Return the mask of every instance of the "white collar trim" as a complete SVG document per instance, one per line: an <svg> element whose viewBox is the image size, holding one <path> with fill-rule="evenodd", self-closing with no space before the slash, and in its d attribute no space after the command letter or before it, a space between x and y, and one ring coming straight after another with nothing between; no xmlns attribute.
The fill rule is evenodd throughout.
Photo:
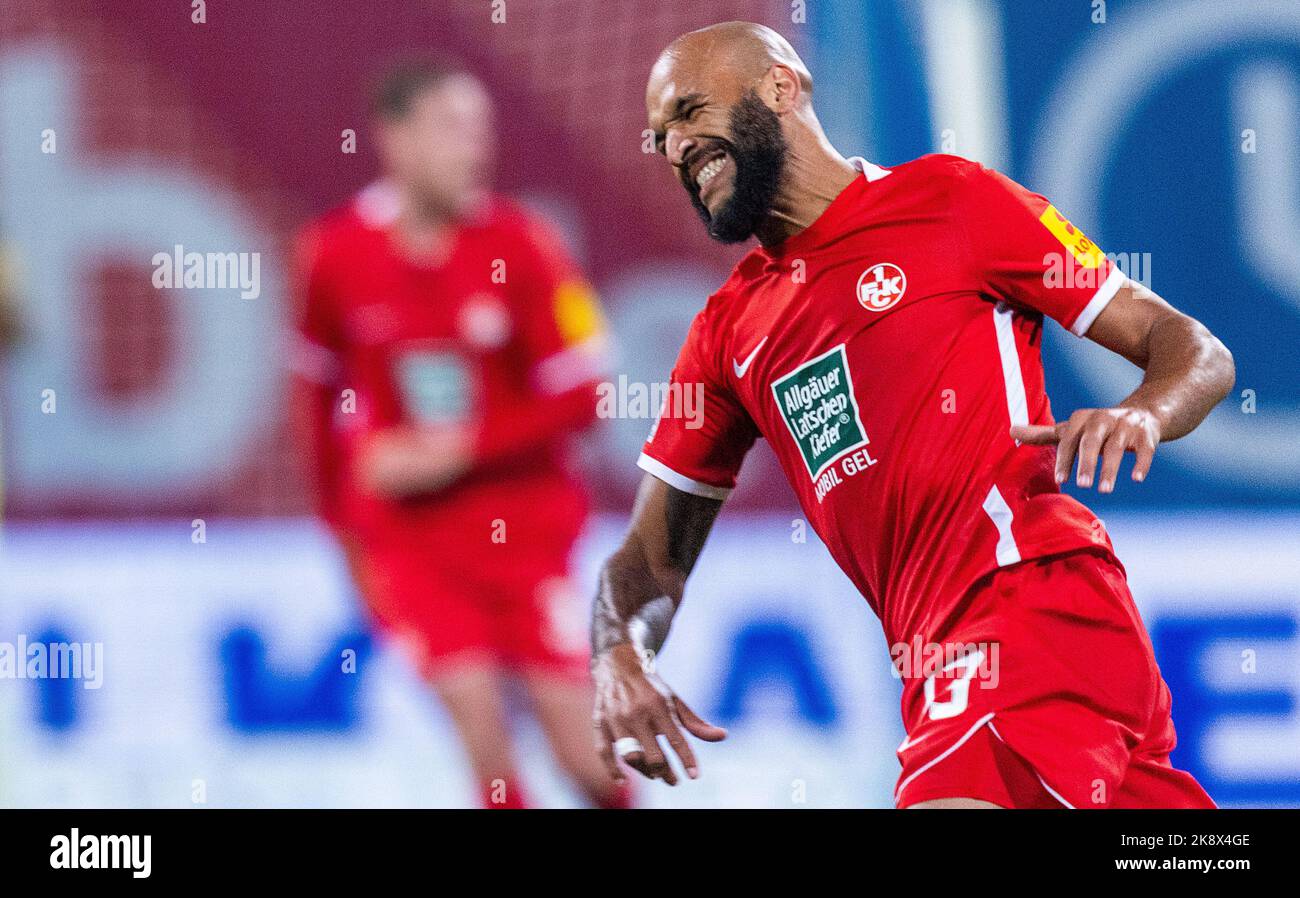
<svg viewBox="0 0 1300 898"><path fill-rule="evenodd" d="M868 182L873 182L879 180L888 175L891 174L891 170L884 169L866 160L863 157L855 156L847 160L853 167L864 174Z"/></svg>
<svg viewBox="0 0 1300 898"><path fill-rule="evenodd" d="M355 202L356 212L370 228L383 228L392 224L399 216L402 206L401 196L396 186L386 180L379 180L365 187L357 196Z"/></svg>

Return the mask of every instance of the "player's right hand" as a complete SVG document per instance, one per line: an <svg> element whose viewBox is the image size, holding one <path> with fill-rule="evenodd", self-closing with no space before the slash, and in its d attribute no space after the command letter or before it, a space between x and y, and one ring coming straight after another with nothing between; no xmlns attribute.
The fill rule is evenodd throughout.
<svg viewBox="0 0 1300 898"><path fill-rule="evenodd" d="M669 786L677 784L678 777L659 741L661 735L674 750L691 780L699 776L698 764L682 730L711 743L726 738L726 731L703 720L676 696L630 644L622 643L598 656L593 665L596 694L593 720L596 748L613 779L622 783L625 778L616 753L616 745L621 740L634 739L641 749L622 754L622 762L649 779L663 779Z"/></svg>

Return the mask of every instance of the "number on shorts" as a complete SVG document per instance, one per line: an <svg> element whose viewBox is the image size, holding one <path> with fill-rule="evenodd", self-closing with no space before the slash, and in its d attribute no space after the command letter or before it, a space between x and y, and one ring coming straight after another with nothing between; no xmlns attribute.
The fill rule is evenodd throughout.
<svg viewBox="0 0 1300 898"><path fill-rule="evenodd" d="M977 650L960 657L949 663L939 671L932 674L924 680L924 692L928 716L933 720L949 719L960 715L967 709L969 698L970 682L985 658L983 650ZM944 701L936 701L936 677L960 669L960 676L953 678L944 678L950 682L950 697Z"/></svg>

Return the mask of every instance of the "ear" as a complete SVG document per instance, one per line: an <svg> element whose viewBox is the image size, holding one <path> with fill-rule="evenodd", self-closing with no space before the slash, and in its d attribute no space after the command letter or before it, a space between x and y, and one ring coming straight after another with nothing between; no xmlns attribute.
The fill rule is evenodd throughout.
<svg viewBox="0 0 1300 898"><path fill-rule="evenodd" d="M759 93L778 116L794 110L802 94L802 87L798 77L792 69L780 64L774 64L767 71L759 88Z"/></svg>

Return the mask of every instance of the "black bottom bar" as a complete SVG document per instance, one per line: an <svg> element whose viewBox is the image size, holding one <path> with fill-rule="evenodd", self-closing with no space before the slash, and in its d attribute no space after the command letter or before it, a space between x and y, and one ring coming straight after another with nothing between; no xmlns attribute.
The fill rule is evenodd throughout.
<svg viewBox="0 0 1300 898"><path fill-rule="evenodd" d="M1208 876L1220 883L1262 873L1278 876L1295 868L1294 832L1300 822L1300 811L1116 812L1022 812L1018 813L858 811L755 812L735 811L608 812L560 811L100 811L0 811L5 877L76 882L83 886L143 883L337 885L415 880L435 889L521 881L536 887L605 882L603 888L683 884L711 870L720 886L792 873L810 885L832 875L867 888L884 880L940 885L1015 882L1062 884L1099 878L1181 881ZM592 875L608 869L615 878Z"/></svg>

